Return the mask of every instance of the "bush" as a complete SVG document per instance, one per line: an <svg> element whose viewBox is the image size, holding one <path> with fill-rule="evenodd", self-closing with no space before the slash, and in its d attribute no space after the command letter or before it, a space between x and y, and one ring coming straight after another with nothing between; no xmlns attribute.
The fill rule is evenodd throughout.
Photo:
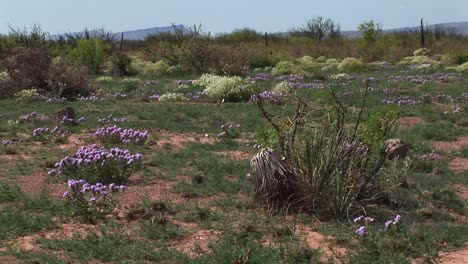
<svg viewBox="0 0 468 264"><path fill-rule="evenodd" d="M57 175L66 179L81 178L86 180L91 183L95 183L99 182L106 183L121 183L126 182L132 173L138 170L142 167L142 155L138 153L132 155L129 150L125 150L117 148L113 148L109 150L102 148L98 148L95 144L89 147L84 146L79 149L74 156L71 157L67 156L59 162L55 164L55 169L49 171L49 175Z"/></svg>
<svg viewBox="0 0 468 264"><path fill-rule="evenodd" d="M466 62L462 64L457 67L457 70L464 73L468 73L468 62Z"/></svg>
<svg viewBox="0 0 468 264"><path fill-rule="evenodd" d="M466 52L460 52L452 54L449 56L451 61L455 64L460 65L466 62L468 62L468 51L464 51Z"/></svg>
<svg viewBox="0 0 468 264"><path fill-rule="evenodd" d="M25 90L27 89L23 90L22 90L14 94L15 98L16 96L16 101L20 103L29 103L33 102L37 100L39 95L37 92L37 89L31 89Z"/></svg>
<svg viewBox="0 0 468 264"><path fill-rule="evenodd" d="M111 70L114 75L121 76L125 76L132 75L133 73L130 66L132 62L132 59L127 55L123 53L119 53L115 55L114 55L111 60Z"/></svg>
<svg viewBox="0 0 468 264"><path fill-rule="evenodd" d="M431 51L429 49L425 48L421 48L419 49L418 49L413 52L413 56L429 56L431 55Z"/></svg>
<svg viewBox="0 0 468 264"><path fill-rule="evenodd" d="M100 73L102 69L102 65L106 62L106 54L109 48L101 39L97 38L92 38L88 39L78 39L76 42L76 47L73 48L71 52L71 56L76 59L82 64L88 68L90 72L95 74Z"/></svg>
<svg viewBox="0 0 468 264"><path fill-rule="evenodd" d="M128 144L132 143L137 144L144 144L147 139L148 135L148 131L141 131L130 129L123 129L115 125L111 126L97 129L93 136L97 137L103 144L116 143L121 143Z"/></svg>
<svg viewBox="0 0 468 264"><path fill-rule="evenodd" d="M101 83L112 83L114 81L113 77L109 76L101 76L97 78L96 81L96 82Z"/></svg>
<svg viewBox="0 0 468 264"><path fill-rule="evenodd" d="M275 75L279 76L280 75L287 75L292 73L293 71L294 66L294 62L290 61L281 61L276 64L276 65L272 70L272 74Z"/></svg>
<svg viewBox="0 0 468 264"><path fill-rule="evenodd" d="M287 81L283 81L279 83L275 85L276 86L272 89L276 92L278 92L282 94L286 94L290 93L293 89L293 87L291 87Z"/></svg>
<svg viewBox="0 0 468 264"><path fill-rule="evenodd" d="M301 99L296 102L297 106L295 112L281 117L274 117L267 113L261 99L256 102L260 110L270 124L273 133L263 133L273 139L276 146L276 153L280 156L284 156L283 163L277 160L270 164L261 157L273 157L264 151L252 160L252 175L255 190L259 191L261 201L267 208L278 209L284 206L290 209L298 208L309 209L326 218L331 217L339 219L348 217L350 212L376 201L371 198L378 197L377 176L386 158L380 144L373 144L375 140L369 145L364 144L361 138L361 113L351 122L355 124L351 128L344 122L350 118L347 114L351 113L338 102L334 106L324 109L318 108ZM378 140L385 138L391 127L379 128ZM321 118L312 113L323 111L329 113ZM267 187L263 187L254 184L261 183ZM359 113L365 108L363 103ZM368 130L373 128L367 125ZM262 167L256 167L259 163Z"/></svg>
<svg viewBox="0 0 468 264"><path fill-rule="evenodd" d="M124 90L125 92L129 92L137 90L141 85L142 87L143 82L138 78L126 78L121 81L122 85L123 83Z"/></svg>
<svg viewBox="0 0 468 264"><path fill-rule="evenodd" d="M176 71L176 67L172 66L170 66L167 62L163 60L160 60L155 63L150 63L152 62L147 63L143 71L144 76L145 75L157 75L159 76L164 75L168 75L172 74Z"/></svg>
<svg viewBox="0 0 468 264"><path fill-rule="evenodd" d="M79 96L89 96L94 92L95 88L90 82L90 78L87 70L84 66L62 59L58 57L53 60L50 66L47 78L47 82L49 86L49 90L56 94L58 98L64 97L68 99L73 99Z"/></svg>
<svg viewBox="0 0 468 264"><path fill-rule="evenodd" d="M365 66L360 60L355 58L349 57L350 58L346 58L338 64L337 68L339 71L343 71L350 72L357 71L361 70L365 68Z"/></svg>
<svg viewBox="0 0 468 264"><path fill-rule="evenodd" d="M253 93L253 89L245 83L241 77L235 76L233 77L219 76L211 74L204 74L198 79L197 84L206 88L207 95L211 97L216 98L220 100L223 99L227 101L233 101L248 100Z"/></svg>
<svg viewBox="0 0 468 264"><path fill-rule="evenodd" d="M184 95L186 94L180 93L166 93L159 97L159 101L162 102L182 102L190 100Z"/></svg>
<svg viewBox="0 0 468 264"><path fill-rule="evenodd" d="M127 186L123 185L119 186L112 183L107 186L101 183L91 184L83 180L78 180L70 179L68 182L68 190L62 195L66 200L68 206L70 206L72 210L72 214L75 216L81 217L84 221L95 224L98 220L102 219L113 211L117 206L120 193L127 189Z"/></svg>

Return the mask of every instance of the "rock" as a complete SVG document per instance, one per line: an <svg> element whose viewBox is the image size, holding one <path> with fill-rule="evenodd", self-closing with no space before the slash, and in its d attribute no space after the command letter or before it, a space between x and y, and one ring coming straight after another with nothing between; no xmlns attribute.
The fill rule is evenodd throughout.
<svg viewBox="0 0 468 264"><path fill-rule="evenodd" d="M407 143L402 140L397 138L398 139L390 139L385 141L385 152L387 155L388 159L393 160L391 159L398 158L405 158L409 150L409 147Z"/></svg>
<svg viewBox="0 0 468 264"><path fill-rule="evenodd" d="M21 123L25 123L37 121L42 122L48 122L52 120L52 118L44 114L33 111L32 113L28 115L24 115L19 117L19 122Z"/></svg>
<svg viewBox="0 0 468 264"><path fill-rule="evenodd" d="M59 120L59 121L66 117L67 119L71 119L74 120L75 118L75 112L74 108L70 107L66 107L58 111L54 114L54 119Z"/></svg>

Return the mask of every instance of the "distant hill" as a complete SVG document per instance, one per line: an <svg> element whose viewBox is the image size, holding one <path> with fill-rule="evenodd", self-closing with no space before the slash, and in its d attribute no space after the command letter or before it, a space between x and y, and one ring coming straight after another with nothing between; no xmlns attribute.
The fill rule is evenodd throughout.
<svg viewBox="0 0 468 264"><path fill-rule="evenodd" d="M134 30L112 33L112 36L116 39L120 39L122 32L124 40L143 40L147 37L151 35L156 35L162 33L170 33L174 32L176 28L184 31L187 29L182 25L173 25L175 26L155 27L150 28ZM83 32L78 32L62 34L54 35L50 35L48 39L55 39L61 36L71 35L74 36L84 35L86 31L81 31ZM88 32L91 36L97 33L91 30Z"/></svg>
<svg viewBox="0 0 468 264"><path fill-rule="evenodd" d="M465 22L456 22L446 23L434 24L426 26L426 29L431 30L438 28L453 29L455 32L465 36L468 36L468 21L463 21ZM416 27L407 27L391 29L384 29L383 32L388 33L398 32L411 31L419 31L419 26L414 26ZM343 31L343 36L350 38L356 38L361 36L361 33L357 30L353 31Z"/></svg>

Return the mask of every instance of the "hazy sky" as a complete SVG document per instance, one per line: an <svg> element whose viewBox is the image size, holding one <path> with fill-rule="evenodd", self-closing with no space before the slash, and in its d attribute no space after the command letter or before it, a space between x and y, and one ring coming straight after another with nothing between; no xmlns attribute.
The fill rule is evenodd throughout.
<svg viewBox="0 0 468 264"><path fill-rule="evenodd" d="M284 1L274 0L231 0L227 1L217 0L165 0L131 0L127 1L115 0L0 0L0 33L5 33L9 31L9 26L16 28L29 27L34 24L40 24L43 29L51 34L80 31L86 28L105 28L113 32L161 26L167 26L173 23L186 25L201 24L204 30L215 33L232 31L237 28L249 27L262 32L281 32L304 24L306 20L318 16L329 17L341 24L343 30L355 30L359 24L364 21L373 20L382 24L384 29L407 26L416 26L422 16L429 24L447 22L468 21L468 0L288 0Z"/></svg>

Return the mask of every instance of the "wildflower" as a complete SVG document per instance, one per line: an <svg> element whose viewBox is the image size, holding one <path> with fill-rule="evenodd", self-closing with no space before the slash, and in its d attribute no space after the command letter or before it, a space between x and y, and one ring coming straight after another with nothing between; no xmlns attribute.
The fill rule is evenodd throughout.
<svg viewBox="0 0 468 264"><path fill-rule="evenodd" d="M402 217L398 214L397 214L393 222L394 225L396 225L400 222L401 218Z"/></svg>
<svg viewBox="0 0 468 264"><path fill-rule="evenodd" d="M359 216L352 221L355 223L361 221L361 220L365 218L363 217L365 216L361 215Z"/></svg>
<svg viewBox="0 0 468 264"><path fill-rule="evenodd" d="M355 232L356 234L360 236L364 236L366 234L366 230L365 226L360 226Z"/></svg>
<svg viewBox="0 0 468 264"><path fill-rule="evenodd" d="M390 226L393 222L392 220L389 220L385 222L385 231L387 231L388 230Z"/></svg>

